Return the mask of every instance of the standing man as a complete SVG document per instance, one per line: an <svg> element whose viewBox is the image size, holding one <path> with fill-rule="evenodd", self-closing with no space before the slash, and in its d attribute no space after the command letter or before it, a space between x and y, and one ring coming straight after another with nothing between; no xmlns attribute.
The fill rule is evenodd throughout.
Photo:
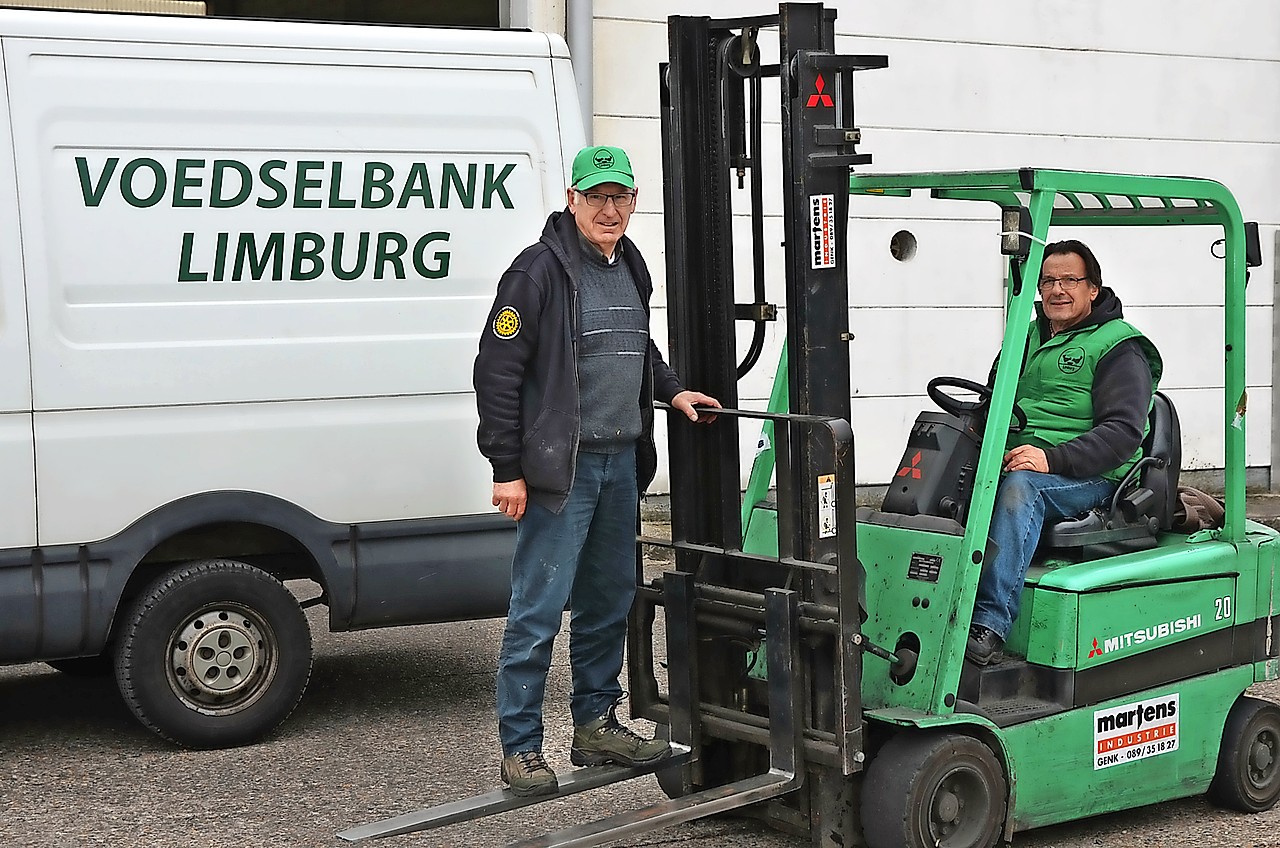
<svg viewBox="0 0 1280 848"><path fill-rule="evenodd" d="M1121 479L1140 458L1153 395L1162 373L1162 360L1155 346L1136 328L1124 320L1120 300L1110 288L1103 286L1100 265L1091 250L1078 240L1066 240L1046 246L1038 286L1040 300L1015 398L1028 419L1025 428L1009 437L989 535L997 550L981 572L965 658L982 665L1000 659L1003 644L1018 614L1025 577L1045 522L1078 515L1110 499Z"/></svg>
<svg viewBox="0 0 1280 848"><path fill-rule="evenodd" d="M518 523L510 605L497 678L497 706L502 754L501 777L517 796L554 793L558 779L542 757L544 695L552 648L566 604L571 612L570 654L573 688L570 705L575 727L570 760L575 765L650 763L670 754L666 741L643 739L617 720L626 623L637 582L636 543L639 494L654 477L657 456L652 434L654 398L668 402L694 422L709 423L715 415L699 415L693 405L720 407L713 397L684 389L649 337L650 274L638 249L625 233L637 196L630 160L620 147L598 146L582 149L574 159L566 209L549 216L539 242L525 249L501 277L473 370L479 416L478 445L493 467L493 504Z"/></svg>

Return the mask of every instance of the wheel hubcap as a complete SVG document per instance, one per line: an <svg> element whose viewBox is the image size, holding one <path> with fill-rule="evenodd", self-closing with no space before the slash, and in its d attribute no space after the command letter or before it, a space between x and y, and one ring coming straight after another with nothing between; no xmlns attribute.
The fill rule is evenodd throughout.
<svg viewBox="0 0 1280 848"><path fill-rule="evenodd" d="M960 846L972 844L982 830L987 813L989 789L980 775L968 767L960 767L945 776L938 784L931 803L928 808L930 812L927 830L935 844L943 846L955 845Z"/></svg>
<svg viewBox="0 0 1280 848"><path fill-rule="evenodd" d="M1268 782L1271 777L1276 758L1275 749L1276 739L1269 734L1262 734L1255 740L1250 752L1249 763L1249 773L1251 780L1255 785L1260 786Z"/></svg>
<svg viewBox="0 0 1280 848"><path fill-rule="evenodd" d="M935 807L935 816L940 823L951 824L955 822L959 815L962 805L960 799L953 793L949 791L944 791L939 793Z"/></svg>
<svg viewBox="0 0 1280 848"><path fill-rule="evenodd" d="M271 630L254 610L230 604L221 604L192 615L175 631L170 643L168 672L171 686L189 707L201 712L223 714L243 709L259 698L275 673L277 650Z"/></svg>

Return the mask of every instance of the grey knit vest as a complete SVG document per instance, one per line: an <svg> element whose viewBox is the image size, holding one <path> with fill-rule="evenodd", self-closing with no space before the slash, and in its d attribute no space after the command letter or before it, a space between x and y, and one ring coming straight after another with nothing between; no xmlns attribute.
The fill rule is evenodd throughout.
<svg viewBox="0 0 1280 848"><path fill-rule="evenodd" d="M613 263L609 264L590 243L580 238L583 259L579 281L580 330L577 354L581 429L580 450L595 453L612 453L626 448L641 436L642 426L639 404L645 358L649 337L646 315L630 270L617 252Z"/></svg>

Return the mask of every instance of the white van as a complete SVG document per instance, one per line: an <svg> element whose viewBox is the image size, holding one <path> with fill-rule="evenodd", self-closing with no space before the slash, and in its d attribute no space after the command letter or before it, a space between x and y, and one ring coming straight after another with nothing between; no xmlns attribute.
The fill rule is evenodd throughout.
<svg viewBox="0 0 1280 848"><path fill-rule="evenodd" d="M5 98L0 114L0 592L0 663L47 661L69 672L113 665L124 699L147 728L186 746L228 746L256 739L282 721L297 703L309 678L311 649L306 621L283 579L313 579L333 631L504 615L514 525L491 508L491 471L476 449L471 364L498 277L519 250L537 239L548 212L563 205L567 166L584 135L565 43L548 34L0 10Z"/></svg>

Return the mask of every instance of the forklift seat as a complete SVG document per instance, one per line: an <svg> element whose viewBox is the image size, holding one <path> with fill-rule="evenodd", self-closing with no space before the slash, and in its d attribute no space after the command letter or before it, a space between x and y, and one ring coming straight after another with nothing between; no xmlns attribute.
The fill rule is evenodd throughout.
<svg viewBox="0 0 1280 848"><path fill-rule="evenodd" d="M1110 502L1091 510L1081 517L1062 520L1046 528L1041 535L1040 550L1047 555L1077 559L1092 559L1155 547L1158 533L1171 529L1176 505L1181 456L1180 426L1176 410L1166 395L1156 391L1152 402L1149 431L1142 445L1142 457L1122 480Z"/></svg>

